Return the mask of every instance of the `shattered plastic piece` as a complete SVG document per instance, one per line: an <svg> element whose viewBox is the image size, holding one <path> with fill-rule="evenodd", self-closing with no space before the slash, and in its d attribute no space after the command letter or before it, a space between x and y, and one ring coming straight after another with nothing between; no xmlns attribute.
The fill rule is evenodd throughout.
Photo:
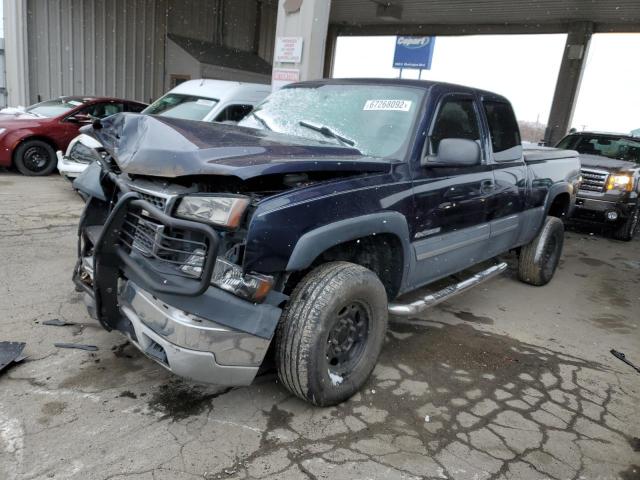
<svg viewBox="0 0 640 480"><path fill-rule="evenodd" d="M89 351L97 351L99 347L92 345L79 344L69 343L54 343L54 346L58 348L79 349Z"/></svg>
<svg viewBox="0 0 640 480"><path fill-rule="evenodd" d="M0 372L6 367L13 363L21 362L26 357L22 355L22 352L26 344L27 343L21 342L0 342Z"/></svg>
<svg viewBox="0 0 640 480"><path fill-rule="evenodd" d="M426 423L430 422L430 416L428 415L426 415L424 419L424 420Z"/></svg>
<svg viewBox="0 0 640 480"><path fill-rule="evenodd" d="M617 358L633 368L634 369L639 373L640 373L640 368L627 359L624 353L617 351L613 349L609 352Z"/></svg>
<svg viewBox="0 0 640 480"><path fill-rule="evenodd" d="M42 321L42 325L53 326L68 326L75 325L75 323L68 322L56 318L54 319L47 320L43 322Z"/></svg>

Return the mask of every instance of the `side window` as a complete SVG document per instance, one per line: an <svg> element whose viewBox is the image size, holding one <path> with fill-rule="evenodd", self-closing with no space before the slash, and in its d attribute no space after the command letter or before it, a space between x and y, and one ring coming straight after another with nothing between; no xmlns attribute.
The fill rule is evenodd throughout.
<svg viewBox="0 0 640 480"><path fill-rule="evenodd" d="M447 138L459 138L472 140L476 141L480 140L480 131L476 112L473 99L467 98L456 98L452 97L443 101L440 106L430 137L431 153L437 155L440 141Z"/></svg>
<svg viewBox="0 0 640 480"><path fill-rule="evenodd" d="M509 161L521 159L522 154L522 148L519 128L512 108L510 104L504 102L492 101L483 101L484 108L490 130L494 161Z"/></svg>
<svg viewBox="0 0 640 480"><path fill-rule="evenodd" d="M127 105L127 111L137 113L139 113L147 107L143 104L131 103L128 104Z"/></svg>
<svg viewBox="0 0 640 480"><path fill-rule="evenodd" d="M124 104L117 102L111 102L109 103L98 103L94 104L82 109L80 113L82 114L89 115L96 118L102 118L124 111Z"/></svg>
<svg viewBox="0 0 640 480"><path fill-rule="evenodd" d="M220 122L234 122L236 123L243 119L245 116L253 110L253 105L237 104L235 105L230 105L224 108L213 121Z"/></svg>

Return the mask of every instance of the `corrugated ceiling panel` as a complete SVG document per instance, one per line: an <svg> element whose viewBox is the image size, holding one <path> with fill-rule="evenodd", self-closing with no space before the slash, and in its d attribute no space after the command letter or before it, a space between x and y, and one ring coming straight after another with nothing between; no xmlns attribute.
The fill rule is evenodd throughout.
<svg viewBox="0 0 640 480"><path fill-rule="evenodd" d="M401 22L414 24L418 23L431 24L467 24L490 23L494 24L509 23L515 24L530 23L564 23L572 21L592 21L596 23L640 23L640 0L601 0L595 1L573 0L451 0L389 0L393 4L399 4L403 6ZM376 18L377 4L386 3L378 0L332 0L331 22L335 23L362 24L393 23Z"/></svg>

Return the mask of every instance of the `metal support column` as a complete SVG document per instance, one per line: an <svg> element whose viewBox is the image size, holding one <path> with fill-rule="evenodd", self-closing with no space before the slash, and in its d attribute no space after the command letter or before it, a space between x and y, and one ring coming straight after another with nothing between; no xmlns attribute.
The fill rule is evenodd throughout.
<svg viewBox="0 0 640 480"><path fill-rule="evenodd" d="M589 21L570 24L564 52L559 72L551 110L545 135L545 141L547 145L554 146L567 132L571 123L588 54L589 46L594 27Z"/></svg>

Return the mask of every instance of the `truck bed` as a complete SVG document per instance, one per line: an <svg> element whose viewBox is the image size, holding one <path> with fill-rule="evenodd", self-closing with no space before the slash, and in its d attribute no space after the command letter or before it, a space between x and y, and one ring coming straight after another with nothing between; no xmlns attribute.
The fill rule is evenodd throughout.
<svg viewBox="0 0 640 480"><path fill-rule="evenodd" d="M578 152L573 150L568 150L539 146L525 146L523 149L523 154L525 162L529 164L532 163L536 163L553 160L572 158L578 158L579 156Z"/></svg>

